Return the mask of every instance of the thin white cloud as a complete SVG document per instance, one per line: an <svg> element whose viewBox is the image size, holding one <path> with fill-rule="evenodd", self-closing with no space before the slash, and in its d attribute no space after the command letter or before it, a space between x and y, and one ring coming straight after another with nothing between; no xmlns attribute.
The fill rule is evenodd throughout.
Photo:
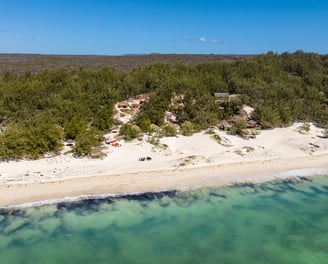
<svg viewBox="0 0 328 264"><path fill-rule="evenodd" d="M223 41L216 39L212 39L208 41L211 43L223 43Z"/></svg>
<svg viewBox="0 0 328 264"><path fill-rule="evenodd" d="M210 39L203 37L199 38L199 41L205 43L221 43L224 42L218 39Z"/></svg>
<svg viewBox="0 0 328 264"><path fill-rule="evenodd" d="M205 43L222 43L224 42L218 39L211 39L204 37L197 38L185 37L184 40L187 41L191 41Z"/></svg>

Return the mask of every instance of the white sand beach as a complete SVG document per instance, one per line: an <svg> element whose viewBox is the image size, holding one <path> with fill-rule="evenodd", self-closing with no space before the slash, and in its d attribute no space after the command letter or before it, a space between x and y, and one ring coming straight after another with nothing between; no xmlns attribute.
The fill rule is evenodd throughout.
<svg viewBox="0 0 328 264"><path fill-rule="evenodd" d="M328 139L322 137L322 129L311 125L309 132L304 134L299 132L300 122L290 127L267 130L263 130L254 138L246 140L222 131L215 131L222 138L222 144L217 143L210 135L203 132L189 137L183 136L160 138L160 146L155 146L145 141L121 142L121 147L104 146L107 156L101 159L74 158L71 153L37 160L28 160L4 162L0 162L0 206L5 206L84 195L118 194L178 189L185 190L208 186L219 186L237 183L253 182L254 183L290 177L328 174ZM151 160L139 161L139 157L151 157Z"/></svg>

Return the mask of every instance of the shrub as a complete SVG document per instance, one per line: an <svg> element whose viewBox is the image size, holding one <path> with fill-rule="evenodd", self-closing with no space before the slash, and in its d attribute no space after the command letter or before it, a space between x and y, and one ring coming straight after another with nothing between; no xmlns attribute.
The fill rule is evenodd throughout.
<svg viewBox="0 0 328 264"><path fill-rule="evenodd" d="M305 134L309 133L310 129L310 124L308 122L304 122L299 128L298 130L300 132L298 133Z"/></svg>
<svg viewBox="0 0 328 264"><path fill-rule="evenodd" d="M205 134L210 135L214 135L215 133L216 132L211 129L208 129L205 133Z"/></svg>
<svg viewBox="0 0 328 264"><path fill-rule="evenodd" d="M68 139L72 139L74 140L80 132L86 130L87 126L87 123L76 117L73 117L70 121L65 124L64 131L64 137Z"/></svg>
<svg viewBox="0 0 328 264"><path fill-rule="evenodd" d="M322 133L323 133L323 137L328 138L328 128L327 128L325 129L324 129Z"/></svg>
<svg viewBox="0 0 328 264"><path fill-rule="evenodd" d="M254 152L255 150L255 148L250 146L244 146L243 149L245 149L247 153Z"/></svg>
<svg viewBox="0 0 328 264"><path fill-rule="evenodd" d="M221 144L222 139L221 138L219 135L215 134L211 136L213 137L212 138L218 143Z"/></svg>
<svg viewBox="0 0 328 264"><path fill-rule="evenodd" d="M124 124L120 129L120 130L119 134L123 136L125 140L130 141L138 137L139 131L134 127L129 124Z"/></svg>
<svg viewBox="0 0 328 264"><path fill-rule="evenodd" d="M142 131L146 132L150 132L151 130L151 120L148 118L145 118L141 119L138 123L139 126Z"/></svg>
<svg viewBox="0 0 328 264"><path fill-rule="evenodd" d="M231 133L239 135L243 137L247 136L246 127L246 122L244 120L240 120L238 121L231 127L230 131Z"/></svg>
<svg viewBox="0 0 328 264"><path fill-rule="evenodd" d="M191 136L194 132L194 126L190 121L186 121L182 123L181 129L182 135L187 136Z"/></svg>
<svg viewBox="0 0 328 264"><path fill-rule="evenodd" d="M76 138L76 143L74 147L73 146L73 151L80 156L84 156L89 155L94 148L100 145L102 141L104 141L103 133L94 127L87 130L85 130L79 133Z"/></svg>
<svg viewBox="0 0 328 264"><path fill-rule="evenodd" d="M163 136L170 137L176 136L177 134L176 128L174 126L170 125L166 125L162 127L162 132Z"/></svg>

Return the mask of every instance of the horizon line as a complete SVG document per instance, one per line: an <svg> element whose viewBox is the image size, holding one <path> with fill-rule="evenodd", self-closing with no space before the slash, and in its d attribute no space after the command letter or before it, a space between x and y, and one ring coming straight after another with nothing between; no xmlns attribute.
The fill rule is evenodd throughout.
<svg viewBox="0 0 328 264"><path fill-rule="evenodd" d="M145 56L168 55L190 55L217 56L246 56L265 55L269 53L277 54L277 55L285 53L289 53L291 54L299 52L308 53L312 53L320 55L328 55L328 53L321 53L313 51L304 51L300 49L293 51L288 51L278 52L270 50L266 52L258 53L173 53L162 53L158 52L144 53L133 53L111 54L82 54L60 53L36 53L30 52L32 53L18 52L0 52L0 55L28 55L51 56L99 56L118 57L127 56L125 57L132 56Z"/></svg>

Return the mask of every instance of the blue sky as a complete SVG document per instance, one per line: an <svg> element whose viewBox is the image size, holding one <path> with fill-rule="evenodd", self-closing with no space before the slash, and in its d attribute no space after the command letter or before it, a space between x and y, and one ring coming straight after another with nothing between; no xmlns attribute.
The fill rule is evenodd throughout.
<svg viewBox="0 0 328 264"><path fill-rule="evenodd" d="M293 52L301 49L307 52L328 53L328 0L322 0L229 0L96 0L0 0L0 53L80 54L117 55L123 54L150 53L253 54L270 52Z"/></svg>

